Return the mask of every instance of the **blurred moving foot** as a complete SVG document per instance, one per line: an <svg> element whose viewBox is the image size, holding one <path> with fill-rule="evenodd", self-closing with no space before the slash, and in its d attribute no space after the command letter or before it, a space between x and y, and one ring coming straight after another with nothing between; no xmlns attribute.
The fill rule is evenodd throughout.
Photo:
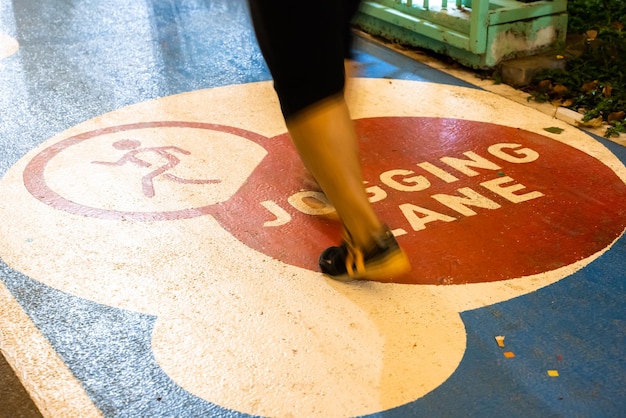
<svg viewBox="0 0 626 418"><path fill-rule="evenodd" d="M368 248L358 248L353 245L348 233L343 243L337 247L331 247L325 250L320 257L319 264L323 273L336 280L347 282L354 280L368 280L384 282L390 282L393 278L410 271L410 264L407 256L399 246L390 229L385 225L382 231Z"/></svg>

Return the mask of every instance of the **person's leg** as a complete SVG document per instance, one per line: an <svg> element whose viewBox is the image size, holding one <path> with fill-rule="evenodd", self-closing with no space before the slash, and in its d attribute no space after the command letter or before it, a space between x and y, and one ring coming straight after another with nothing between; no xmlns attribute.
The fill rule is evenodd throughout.
<svg viewBox="0 0 626 418"><path fill-rule="evenodd" d="M316 180L334 207L356 246L365 246L371 243L373 237L383 228L371 205L364 188L358 151L358 143L352 120L343 96L339 94L311 106L286 121L291 138L305 166Z"/></svg>
<svg viewBox="0 0 626 418"><path fill-rule="evenodd" d="M365 193L358 152L358 141L343 95L345 79L344 68L344 57L348 46L346 13L352 13L355 1L326 0L307 5L301 2L250 0L251 11L260 46L274 79L274 84L290 135L304 165L311 173L336 209L345 229L350 254L357 253L368 253L369 249L381 247L380 238L389 234L376 215ZM353 267L340 266L338 271L334 268L337 263L355 264L358 273L349 275L370 278L363 274L363 257L353 263L347 253L334 251L331 255L325 252L326 261L319 260L323 270L332 275L342 274ZM389 273L408 269L408 262L392 237L395 252L405 258L394 261L394 269L388 269ZM332 258L333 269L328 270L327 261Z"/></svg>
<svg viewBox="0 0 626 418"><path fill-rule="evenodd" d="M365 245L382 226L371 207L363 187L356 134L343 95L345 81L344 58L349 52L351 40L349 24L352 15L356 12L359 2L355 0L321 0L314 4L281 0L250 0L250 8L260 47L273 76L275 86L290 135L302 161L333 205L356 245Z"/></svg>
<svg viewBox="0 0 626 418"><path fill-rule="evenodd" d="M364 279L386 281L410 269L409 261L386 226L381 223L375 213L364 190L358 150L358 142L343 94L319 102L287 120L288 130L303 162L319 184L329 200L335 207L345 229L345 237L343 246L328 248L321 256L319 262L323 272L341 280Z"/></svg>

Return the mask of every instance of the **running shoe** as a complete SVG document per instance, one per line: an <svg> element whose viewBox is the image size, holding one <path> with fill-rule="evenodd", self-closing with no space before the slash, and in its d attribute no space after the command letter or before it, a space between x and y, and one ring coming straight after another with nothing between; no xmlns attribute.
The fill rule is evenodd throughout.
<svg viewBox="0 0 626 418"><path fill-rule="evenodd" d="M381 233L368 248L358 248L352 244L348 233L340 246L331 247L325 250L320 257L319 264L323 273L336 280L347 282L354 280L369 280L386 282L410 270L410 264L407 256L399 246L390 229L385 225Z"/></svg>

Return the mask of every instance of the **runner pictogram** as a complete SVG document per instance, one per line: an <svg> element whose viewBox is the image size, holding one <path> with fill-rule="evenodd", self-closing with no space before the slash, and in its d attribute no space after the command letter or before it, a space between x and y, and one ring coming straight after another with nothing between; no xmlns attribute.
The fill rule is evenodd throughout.
<svg viewBox="0 0 626 418"><path fill-rule="evenodd" d="M119 219L145 221L183 219L206 215L214 204L230 199L266 154L261 144L269 139L256 133L234 127L207 123L176 121L155 121L115 126L82 133L66 139L44 150L33 158L24 172L24 184L31 193L43 202L57 209L78 215L106 219ZM234 157L246 162L233 170L220 170L219 164ZM69 157L77 160L70 166L55 163Z"/></svg>
<svg viewBox="0 0 626 418"><path fill-rule="evenodd" d="M141 180L143 192L146 197L154 197L155 193L154 184L154 179L161 175L165 178L171 181L183 184L211 184L218 183L222 180L203 180L185 179L166 172L177 166L181 160L172 153L175 152L186 155L190 155L192 153L177 146L167 146L139 148L141 145L141 141L130 139L124 139L112 143L113 147L120 150L130 150L117 161L112 162L102 161L93 161L92 163L97 164L115 166L120 166L129 163L142 167L153 167L151 163L137 156L143 153L152 153L164 158L166 163L145 175Z"/></svg>

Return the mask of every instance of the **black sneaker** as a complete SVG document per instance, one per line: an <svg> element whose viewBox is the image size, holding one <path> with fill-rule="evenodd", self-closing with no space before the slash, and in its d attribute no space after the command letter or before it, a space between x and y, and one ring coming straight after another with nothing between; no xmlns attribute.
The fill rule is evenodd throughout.
<svg viewBox="0 0 626 418"><path fill-rule="evenodd" d="M386 281L410 270L410 264L406 255L399 246L394 236L386 225L384 229L368 249L356 248L351 242L349 235L340 246L327 248L320 257L319 264L322 272L339 281L365 280Z"/></svg>

